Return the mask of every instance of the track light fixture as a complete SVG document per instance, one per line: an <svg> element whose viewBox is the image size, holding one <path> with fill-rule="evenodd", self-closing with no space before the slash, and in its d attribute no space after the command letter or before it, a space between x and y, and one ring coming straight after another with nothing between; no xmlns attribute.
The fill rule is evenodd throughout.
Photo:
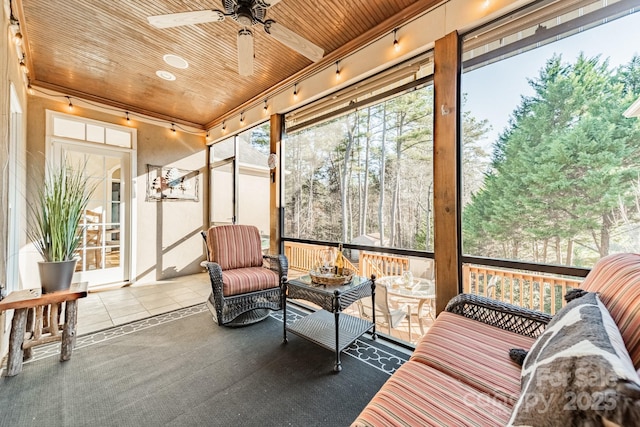
<svg viewBox="0 0 640 427"><path fill-rule="evenodd" d="M340 65L340 61L336 61L336 69L335 73L336 77L336 80L339 80L340 78L340 72L341 74Z"/></svg>
<svg viewBox="0 0 640 427"><path fill-rule="evenodd" d="M66 96L66 98L68 101L68 107L69 111L72 111L73 109L73 105L69 96Z"/></svg>
<svg viewBox="0 0 640 427"><path fill-rule="evenodd" d="M393 46L396 52L399 51L400 47L397 37L398 28L397 28L393 30L394 36Z"/></svg>

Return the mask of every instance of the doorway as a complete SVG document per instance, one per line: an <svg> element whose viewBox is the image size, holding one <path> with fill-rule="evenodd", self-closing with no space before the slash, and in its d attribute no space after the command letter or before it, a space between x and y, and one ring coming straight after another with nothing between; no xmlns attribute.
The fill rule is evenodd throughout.
<svg viewBox="0 0 640 427"><path fill-rule="evenodd" d="M53 118L53 134L50 138L51 150L48 154L48 163L55 165L65 162L72 167L82 168L91 188L95 188L84 213L81 225L82 237L77 253L78 261L73 281L87 281L90 289L105 285L130 281L132 273L132 211L135 204L131 185L135 171L132 159L136 153L126 145L133 146L135 130L104 123L96 122L72 116L60 118L56 112ZM62 134L66 137L57 136Z"/></svg>

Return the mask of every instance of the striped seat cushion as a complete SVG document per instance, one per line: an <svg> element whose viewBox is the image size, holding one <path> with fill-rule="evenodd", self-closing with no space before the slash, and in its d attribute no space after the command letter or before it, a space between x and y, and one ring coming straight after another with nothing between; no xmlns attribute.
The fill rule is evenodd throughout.
<svg viewBox="0 0 640 427"><path fill-rule="evenodd" d="M217 226L209 228L207 232L207 243L210 260L219 264L222 270L250 267L258 267L262 265L263 261L260 236L257 227L246 225L226 225L224 226Z"/></svg>
<svg viewBox="0 0 640 427"><path fill-rule="evenodd" d="M279 277L277 273L267 268L259 267L246 268L227 270L223 271L223 295L228 296L235 295L272 288L279 286Z"/></svg>
<svg viewBox="0 0 640 427"><path fill-rule="evenodd" d="M592 292L598 292L602 302L607 308L619 329L635 368L640 370L640 255L628 253L610 255L599 260L584 280L580 288Z"/></svg>
<svg viewBox="0 0 640 427"><path fill-rule="evenodd" d="M463 383L425 364L411 360L402 365L387 381L353 423L351 427L391 426L504 426L509 419L511 407L498 399L494 399Z"/></svg>
<svg viewBox="0 0 640 427"><path fill-rule="evenodd" d="M507 331L452 313L442 312L423 339L418 344L410 360L421 362L430 366L465 383L494 398L512 405L517 401L521 390L521 368L509 359L509 350L513 348L530 349L535 339Z"/></svg>

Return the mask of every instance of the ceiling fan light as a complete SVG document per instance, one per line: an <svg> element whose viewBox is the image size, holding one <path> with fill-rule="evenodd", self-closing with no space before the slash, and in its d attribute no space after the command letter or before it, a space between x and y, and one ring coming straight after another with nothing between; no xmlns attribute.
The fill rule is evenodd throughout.
<svg viewBox="0 0 640 427"><path fill-rule="evenodd" d="M248 27L253 25L254 21L253 14L252 16L251 9L245 6L239 6L237 12L237 20L239 24L245 27Z"/></svg>

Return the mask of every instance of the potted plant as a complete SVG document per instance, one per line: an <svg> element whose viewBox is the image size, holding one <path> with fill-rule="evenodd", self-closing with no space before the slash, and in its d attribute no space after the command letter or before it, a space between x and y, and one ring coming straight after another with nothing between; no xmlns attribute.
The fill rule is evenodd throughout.
<svg viewBox="0 0 640 427"><path fill-rule="evenodd" d="M73 168L65 160L60 166L47 168L44 183L39 189L35 199L30 205L30 222L27 234L44 260L38 263L41 283L43 293L51 292L68 289L71 284L77 261L75 253L82 239L82 219L91 195L95 187L90 188L88 180L85 174L85 167Z"/></svg>

